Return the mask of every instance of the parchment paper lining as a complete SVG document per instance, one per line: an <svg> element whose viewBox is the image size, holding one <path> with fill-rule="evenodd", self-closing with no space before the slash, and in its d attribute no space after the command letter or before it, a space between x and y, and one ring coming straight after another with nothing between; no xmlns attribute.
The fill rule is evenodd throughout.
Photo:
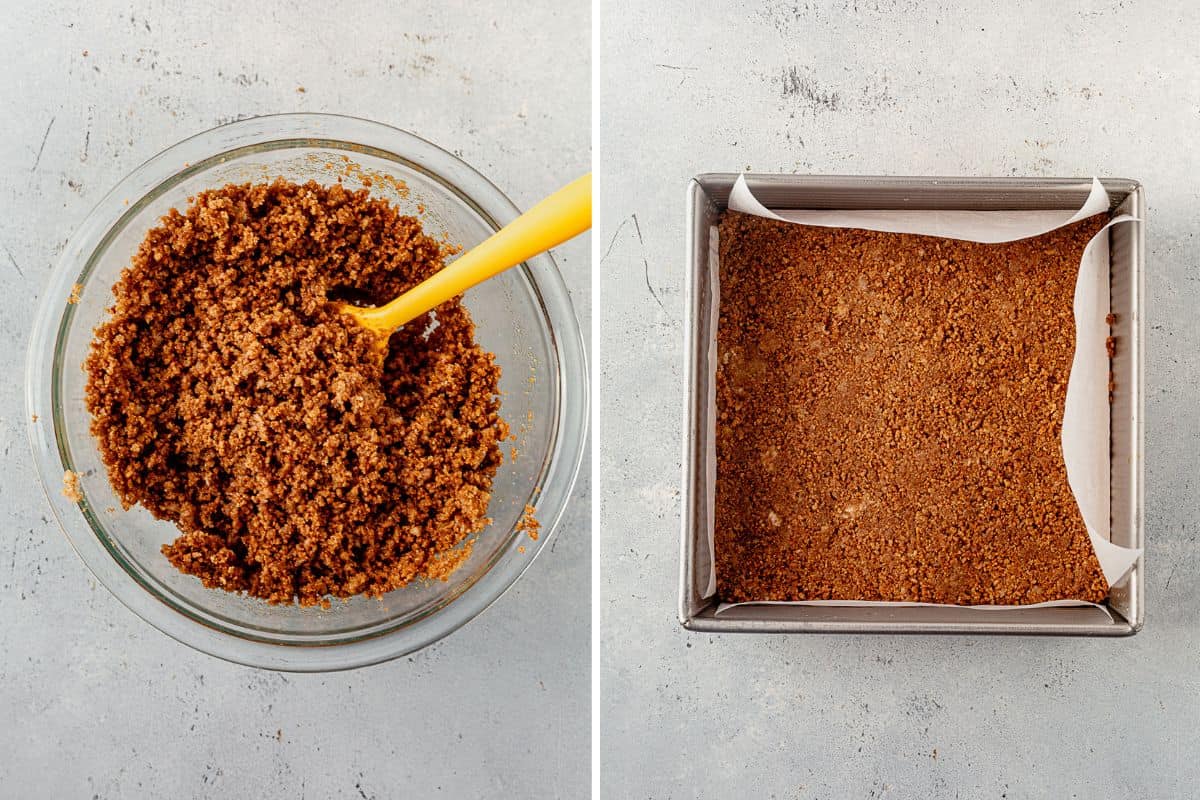
<svg viewBox="0 0 1200 800"><path fill-rule="evenodd" d="M1062 445L1068 480L1106 580L1111 587L1120 581L1141 555L1141 550L1121 547L1110 542L1110 405L1108 401L1109 360L1105 342L1111 331L1106 319L1109 312L1109 257L1107 228L1120 223L1141 224L1135 217L1124 215L1112 219L1087 245L1081 258L1073 305L1076 327L1076 347L1065 399ZM754 197L743 177L738 177L727 204L731 210L798 224L928 235L985 243L999 243L1040 235L1110 209L1110 200L1100 181L1094 178L1089 196L1077 211L943 211L865 210L861 211L769 210ZM710 228L709 256L711 336L708 347L709 379L709 430L715 430L716 412L717 321L719 317L719 252L717 228ZM808 601L719 604L716 613L743 605L916 606L944 604L868 601L815 600ZM714 551L716 463L716 439L710 437L706 462L710 491L706 506L709 555ZM1094 605L1085 601L1069 599L1022 606L969 606L981 610L1040 607ZM712 565L704 598L716 594L715 558L709 558Z"/></svg>

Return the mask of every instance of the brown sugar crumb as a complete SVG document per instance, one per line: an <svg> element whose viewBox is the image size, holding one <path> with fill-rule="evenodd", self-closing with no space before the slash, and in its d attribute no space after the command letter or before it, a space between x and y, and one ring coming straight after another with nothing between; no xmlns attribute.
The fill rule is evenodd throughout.
<svg viewBox="0 0 1200 800"><path fill-rule="evenodd" d="M524 545L520 545L517 549L518 549L518 553L522 555L526 553L526 549Z"/></svg>
<svg viewBox="0 0 1200 800"><path fill-rule="evenodd" d="M1010 605L1069 598L1100 602L1108 589L1065 476L1060 437L1066 387L1074 349L1073 289L1083 248L1105 221L1097 216L1040 237L995 246L912 235L799 226L730 212L720 222L720 316L718 330L715 553L718 593L722 601L842 599Z"/></svg>
<svg viewBox="0 0 1200 800"><path fill-rule="evenodd" d="M406 182L395 177L389 173L366 169L343 154L341 158L343 163L340 174L337 178L339 183L345 178L358 179L365 188L372 188L376 182L389 189L399 198L407 198L410 194L410 190ZM460 252L461 248L448 244L448 234L443 234L442 257L447 258ZM337 166L327 161L324 166L328 169L333 169ZM424 213L424 206L418 206L419 213Z"/></svg>
<svg viewBox="0 0 1200 800"><path fill-rule="evenodd" d="M452 550L436 553L431 559L423 573L424 577L445 581L469 559L472 553L474 541L468 540L458 547ZM491 521L485 520L485 524Z"/></svg>
<svg viewBox="0 0 1200 800"><path fill-rule="evenodd" d="M81 299L81 293L84 287L78 283L72 285L71 291L66 303L74 305L79 303Z"/></svg>
<svg viewBox="0 0 1200 800"><path fill-rule="evenodd" d="M535 508L529 504L524 507L522 518L517 523L516 530L526 532L529 538L534 541L539 539L540 523L535 517Z"/></svg>
<svg viewBox="0 0 1200 800"><path fill-rule="evenodd" d="M485 527L493 477L503 458L499 444L509 433L499 414L499 366L475 341L473 320L458 299L419 319L392 335L384 363L378 360L371 335L328 301L346 295L379 305L443 268L444 252L413 217L401 216L389 203L341 187L280 182L234 185L198 194L183 213L173 209L147 235L116 286L112 317L98 329L87 362L87 405L111 483L124 504L138 503L180 527L181 535L162 550L173 565L212 587L241 592L276 603L319 604L329 596L380 595L422 577L445 578L470 555L468 538Z"/></svg>
<svg viewBox="0 0 1200 800"><path fill-rule="evenodd" d="M1106 348L1107 354L1110 359L1114 358L1116 354L1116 338L1111 336L1106 337Z"/></svg>
<svg viewBox="0 0 1200 800"><path fill-rule="evenodd" d="M1118 318L1117 314L1113 313L1106 314L1106 324L1110 326L1115 325L1117 322Z"/></svg>
<svg viewBox="0 0 1200 800"><path fill-rule="evenodd" d="M64 497L73 502L78 503L84 499L80 486L78 473L68 470L64 472L62 493Z"/></svg>

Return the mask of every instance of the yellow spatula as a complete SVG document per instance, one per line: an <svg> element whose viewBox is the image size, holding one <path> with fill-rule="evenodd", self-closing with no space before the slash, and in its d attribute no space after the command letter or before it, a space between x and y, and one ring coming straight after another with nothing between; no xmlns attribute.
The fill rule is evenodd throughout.
<svg viewBox="0 0 1200 800"><path fill-rule="evenodd" d="M362 325L380 336L384 347L391 333L417 317L501 272L580 234L591 227L591 177L590 172L550 195L477 246L428 279L383 306L368 308L339 303L340 310L352 316Z"/></svg>

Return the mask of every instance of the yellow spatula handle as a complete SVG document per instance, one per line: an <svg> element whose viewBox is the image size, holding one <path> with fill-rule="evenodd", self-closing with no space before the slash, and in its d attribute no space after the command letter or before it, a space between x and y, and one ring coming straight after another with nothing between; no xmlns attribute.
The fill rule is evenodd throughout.
<svg viewBox="0 0 1200 800"><path fill-rule="evenodd" d="M368 327L389 332L508 268L521 263L591 228L591 177L590 172L550 195L486 240L428 279L384 306L370 309L354 308L353 314Z"/></svg>

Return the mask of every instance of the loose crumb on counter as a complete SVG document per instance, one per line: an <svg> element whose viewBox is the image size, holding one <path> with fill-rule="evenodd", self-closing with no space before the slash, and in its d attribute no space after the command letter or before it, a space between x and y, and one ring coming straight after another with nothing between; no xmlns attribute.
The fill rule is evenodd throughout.
<svg viewBox="0 0 1200 800"><path fill-rule="evenodd" d="M1100 602L1109 591L1067 480L1061 450L1061 428L1067 382L1074 352L1073 289L1083 248L1105 221L1100 215L1030 240L991 245L912 235L801 226L728 212L719 227L720 313L718 329L715 544L718 596L724 601L843 599L1010 605L1069 598Z"/></svg>
<svg viewBox="0 0 1200 800"><path fill-rule="evenodd" d="M362 190L278 181L268 184L245 184L199 193L183 212L172 210L149 232L116 286L112 317L98 329L87 362L87 405L110 480L123 505L139 504L182 530L162 551L174 566L213 587L247 594L275 603L326 604L329 597L377 596L421 578L445 579L471 555L471 537L488 525L487 509L508 428L499 415L499 366L475 341L473 321L460 300L448 301L431 314L395 332L381 364L371 335L329 301L348 297L380 305L442 269L446 250L422 231L420 222Z"/></svg>

